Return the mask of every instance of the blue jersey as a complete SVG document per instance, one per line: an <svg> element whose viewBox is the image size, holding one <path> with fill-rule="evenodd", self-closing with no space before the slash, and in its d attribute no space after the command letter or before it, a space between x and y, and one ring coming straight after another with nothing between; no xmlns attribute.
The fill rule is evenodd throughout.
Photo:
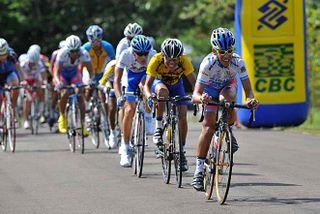
<svg viewBox="0 0 320 214"><path fill-rule="evenodd" d="M99 74L103 72L105 67L109 61L110 61L115 58L115 52L113 47L110 43L105 41L101 41L101 52L100 56L97 56L90 43L88 42L83 45L83 48L88 51L89 55L90 55L91 61L95 74Z"/></svg>
<svg viewBox="0 0 320 214"><path fill-rule="evenodd" d="M16 68L14 62L13 62L8 59L4 61L0 61L0 75L3 74L8 74L12 72L16 72Z"/></svg>

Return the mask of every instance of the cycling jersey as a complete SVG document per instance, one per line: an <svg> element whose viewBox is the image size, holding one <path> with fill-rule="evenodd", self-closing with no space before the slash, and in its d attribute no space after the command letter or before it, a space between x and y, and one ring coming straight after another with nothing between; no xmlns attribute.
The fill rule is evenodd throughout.
<svg viewBox="0 0 320 214"><path fill-rule="evenodd" d="M101 52L100 56L97 56L93 48L92 47L90 42L88 42L82 46L89 54L91 58L92 65L95 72L95 74L99 74L103 72L105 67L107 63L113 59L114 59L115 55L113 46L108 42L104 41L101 41Z"/></svg>
<svg viewBox="0 0 320 214"><path fill-rule="evenodd" d="M219 62L218 57L214 54L210 52L203 60L200 66L199 73L197 78L197 82L204 84L206 89L211 89L219 91L229 84L233 80L235 79L237 74L239 74L241 80L248 79L248 75L245 66L244 60L237 54L233 53L231 61L229 66L225 67Z"/></svg>
<svg viewBox="0 0 320 214"><path fill-rule="evenodd" d="M106 84L108 80L112 82L114 81L114 71L116 63L116 60L112 60L106 65L105 70L102 77L99 82L101 85L105 85Z"/></svg>
<svg viewBox="0 0 320 214"><path fill-rule="evenodd" d="M20 65L22 69L25 74L25 80L37 80L41 81L42 80L41 73L46 71L46 69L43 64L40 60L34 65L31 67L30 68L30 64L29 60L26 60L22 62L21 61Z"/></svg>
<svg viewBox="0 0 320 214"><path fill-rule="evenodd" d="M15 51L11 48L9 46L8 51L8 56L7 60L13 62L14 63L18 62L18 56Z"/></svg>
<svg viewBox="0 0 320 214"><path fill-rule="evenodd" d="M183 55L179 57L179 61L177 67L174 71L170 71L166 66L164 63L164 58L162 54L163 53L159 53L155 55L154 55L152 59L150 61L147 68L147 75L161 80L165 83L171 85L178 83L181 78L183 74L187 76L187 75L191 74L194 70L193 66L188 56L184 55Z"/></svg>
<svg viewBox="0 0 320 214"><path fill-rule="evenodd" d="M119 58L121 53L129 47L130 47L130 40L129 40L125 37L121 39L116 48L116 59L118 59Z"/></svg>
<svg viewBox="0 0 320 214"><path fill-rule="evenodd" d="M70 54L68 50L64 48L63 48L59 50L57 56L56 60L55 65L56 66L62 65L62 70L60 74L60 80L65 84L78 84L82 83L82 76L80 71L78 68L79 65L83 63L91 63L91 61L90 57L88 53L85 49L81 48L80 48L78 57L72 64L71 61Z"/></svg>
<svg viewBox="0 0 320 214"><path fill-rule="evenodd" d="M57 65L62 65L63 67L62 71L66 72L71 71L77 70L78 65L82 64L83 63L90 63L91 61L91 59L88 53L85 49L81 48L79 50L79 55L77 59L72 63L71 62L70 54L68 50L68 49L63 48L59 50L58 51L57 57L55 63Z"/></svg>
<svg viewBox="0 0 320 214"><path fill-rule="evenodd" d="M146 76L146 71L148 63L152 57L152 56L156 54L156 51L152 49L149 53L147 57L146 65L142 65L138 62L133 54L133 51L131 47L123 51L120 56L118 61L117 62L116 67L123 69L127 68L125 73L124 71L125 79L127 80L126 82L122 82L123 84L122 85L126 87L126 92L135 92L137 89L139 84ZM134 102L135 101L135 97L130 96L126 96L126 101L130 102Z"/></svg>
<svg viewBox="0 0 320 214"><path fill-rule="evenodd" d="M17 72L15 65L13 62L7 59L8 60L2 61L0 61L0 86L3 87L5 83L8 84L9 84L12 79L18 79Z"/></svg>

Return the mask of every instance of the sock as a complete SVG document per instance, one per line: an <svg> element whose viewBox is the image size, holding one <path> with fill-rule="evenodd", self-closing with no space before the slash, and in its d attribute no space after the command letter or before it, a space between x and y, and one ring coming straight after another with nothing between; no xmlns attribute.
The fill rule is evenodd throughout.
<svg viewBox="0 0 320 214"><path fill-rule="evenodd" d="M162 128L163 126L162 121L163 117L161 116L157 116L156 119L156 128Z"/></svg>
<svg viewBox="0 0 320 214"><path fill-rule="evenodd" d="M203 158L197 157L196 160L196 169L194 174L196 175L197 174L200 172L203 173L204 169L204 166L205 158Z"/></svg>

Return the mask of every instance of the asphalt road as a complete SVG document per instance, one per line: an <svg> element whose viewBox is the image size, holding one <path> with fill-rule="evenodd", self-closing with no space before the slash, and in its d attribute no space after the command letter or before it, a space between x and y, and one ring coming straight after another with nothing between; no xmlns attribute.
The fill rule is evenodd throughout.
<svg viewBox="0 0 320 214"><path fill-rule="evenodd" d="M70 152L67 143L66 136L59 134L51 134L44 126L37 137L19 128L18 133L16 153L0 152L0 214L11 213L91 213L154 213L269 213L320 213L320 137L290 132L267 130L235 130L241 148L235 155L235 165L232 180L232 184L226 205L221 206L214 200L206 201L203 193L195 191L190 184L192 180L195 160L194 154L200 127L198 123L190 123L187 150L187 156L190 166L189 172L184 175L183 188L178 189L172 179L172 184L166 185L162 180L160 160L154 159L154 147L149 140L145 161L143 178L133 177L131 169L121 168L119 164L120 158L116 150L108 150L104 147L95 150L87 138L85 155Z"/></svg>

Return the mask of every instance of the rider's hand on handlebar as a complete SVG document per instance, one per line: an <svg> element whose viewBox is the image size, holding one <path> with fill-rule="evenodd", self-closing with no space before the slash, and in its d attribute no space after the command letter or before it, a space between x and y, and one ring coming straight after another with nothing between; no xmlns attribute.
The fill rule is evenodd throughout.
<svg viewBox="0 0 320 214"><path fill-rule="evenodd" d="M119 108L123 107L123 105L124 101L125 101L123 96L119 96L117 99L117 103L118 107L121 107Z"/></svg>
<svg viewBox="0 0 320 214"><path fill-rule="evenodd" d="M205 103L204 104L208 103L212 101L212 97L208 94L207 93L203 93L200 98L201 103Z"/></svg>
<svg viewBox="0 0 320 214"><path fill-rule="evenodd" d="M253 98L247 98L246 104L249 108L253 108L256 109L258 107L259 103L259 101Z"/></svg>
<svg viewBox="0 0 320 214"><path fill-rule="evenodd" d="M61 89L64 85L62 82L58 82L55 86L54 90L57 91Z"/></svg>

